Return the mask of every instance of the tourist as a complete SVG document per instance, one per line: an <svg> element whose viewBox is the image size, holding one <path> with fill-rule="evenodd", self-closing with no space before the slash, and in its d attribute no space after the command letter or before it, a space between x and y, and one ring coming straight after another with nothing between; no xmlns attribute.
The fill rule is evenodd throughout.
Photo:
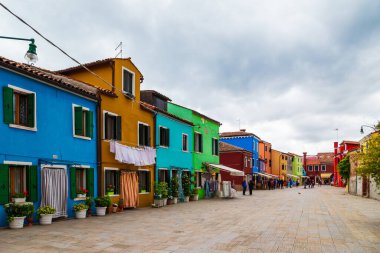
<svg viewBox="0 0 380 253"><path fill-rule="evenodd" d="M242 183L243 190L243 194L244 196L247 188L247 184L245 178Z"/></svg>
<svg viewBox="0 0 380 253"><path fill-rule="evenodd" d="M251 179L248 184L249 190L249 194L252 195L253 188L254 184L252 179Z"/></svg>

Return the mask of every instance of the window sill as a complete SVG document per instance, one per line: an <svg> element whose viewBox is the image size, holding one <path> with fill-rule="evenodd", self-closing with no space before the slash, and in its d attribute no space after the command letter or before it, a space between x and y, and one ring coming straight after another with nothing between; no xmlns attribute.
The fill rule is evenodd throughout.
<svg viewBox="0 0 380 253"><path fill-rule="evenodd" d="M147 195L151 193L149 192L140 192L139 194L143 195Z"/></svg>
<svg viewBox="0 0 380 253"><path fill-rule="evenodd" d="M87 140L91 140L91 138L90 137L82 136L74 135L74 138L82 139Z"/></svg>
<svg viewBox="0 0 380 253"><path fill-rule="evenodd" d="M13 124L9 124L9 127L20 129L25 130L32 131L36 132L37 130L37 128L35 127L33 128L19 125Z"/></svg>
<svg viewBox="0 0 380 253"><path fill-rule="evenodd" d="M182 150L182 152L189 153L189 151L187 150Z"/></svg>
<svg viewBox="0 0 380 253"><path fill-rule="evenodd" d="M78 198L74 198L74 201L83 201L87 199L86 197L82 197Z"/></svg>
<svg viewBox="0 0 380 253"><path fill-rule="evenodd" d="M113 197L117 197L121 195L118 194L115 194L111 195L104 195L106 198L106 196Z"/></svg>
<svg viewBox="0 0 380 253"><path fill-rule="evenodd" d="M168 149L170 147L168 146L160 146L162 145L158 146L161 148Z"/></svg>
<svg viewBox="0 0 380 253"><path fill-rule="evenodd" d="M135 98L135 96L133 94L123 91L123 95L127 98L131 100L134 100Z"/></svg>

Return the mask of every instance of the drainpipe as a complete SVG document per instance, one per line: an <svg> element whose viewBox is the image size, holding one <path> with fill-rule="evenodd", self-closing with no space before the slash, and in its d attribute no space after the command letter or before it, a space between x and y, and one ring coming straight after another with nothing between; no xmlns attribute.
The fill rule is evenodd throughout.
<svg viewBox="0 0 380 253"><path fill-rule="evenodd" d="M103 175L102 166L102 153L101 144L102 140L101 129L101 124L102 120L101 115L101 96L98 91L97 97L98 97L97 109L96 113L97 113L97 159L97 178L98 183L97 188L98 192L98 196L103 196L102 189L102 179Z"/></svg>
<svg viewBox="0 0 380 253"><path fill-rule="evenodd" d="M112 84L111 82L112 86L112 92L115 92L115 61L112 61L110 64L112 71Z"/></svg>

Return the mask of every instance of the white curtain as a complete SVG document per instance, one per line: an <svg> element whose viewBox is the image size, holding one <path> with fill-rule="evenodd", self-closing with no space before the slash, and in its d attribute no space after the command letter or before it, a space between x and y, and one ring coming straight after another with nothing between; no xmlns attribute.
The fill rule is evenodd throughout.
<svg viewBox="0 0 380 253"><path fill-rule="evenodd" d="M42 195L41 206L45 206L48 205L56 209L56 213L53 216L54 218L63 216L67 217L67 206L68 186L67 173L65 169L55 168L44 168L42 171L41 185L42 187Z"/></svg>

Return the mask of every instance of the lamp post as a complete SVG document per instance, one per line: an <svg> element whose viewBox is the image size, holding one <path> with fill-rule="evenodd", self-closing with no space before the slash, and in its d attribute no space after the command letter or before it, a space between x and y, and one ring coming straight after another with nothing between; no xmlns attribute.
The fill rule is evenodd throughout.
<svg viewBox="0 0 380 253"><path fill-rule="evenodd" d="M364 134L363 126L364 127L372 128L375 132L376 130L377 129L373 126L366 125L362 125L360 129L360 133L363 134Z"/></svg>
<svg viewBox="0 0 380 253"><path fill-rule="evenodd" d="M37 62L38 59L36 51L37 46L33 43L36 41L32 38L31 39L12 37L0 36L1 39L21 40L24 41L30 41L29 48L24 57L28 62L33 64L33 63Z"/></svg>

